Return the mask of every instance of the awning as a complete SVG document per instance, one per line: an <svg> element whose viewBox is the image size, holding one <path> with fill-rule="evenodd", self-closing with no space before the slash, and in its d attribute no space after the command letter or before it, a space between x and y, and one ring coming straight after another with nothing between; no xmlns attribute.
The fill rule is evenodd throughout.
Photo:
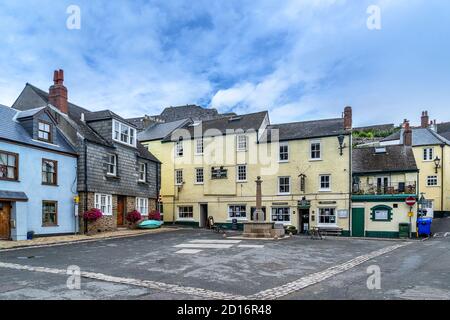
<svg viewBox="0 0 450 320"><path fill-rule="evenodd" d="M0 190L0 200L9 201L28 201L28 197L27 196L24 192L8 191Z"/></svg>

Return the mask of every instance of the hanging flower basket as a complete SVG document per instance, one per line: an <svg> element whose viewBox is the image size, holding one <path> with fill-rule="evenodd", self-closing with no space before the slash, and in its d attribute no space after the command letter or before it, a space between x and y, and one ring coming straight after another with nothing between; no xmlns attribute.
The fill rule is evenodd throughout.
<svg viewBox="0 0 450 320"><path fill-rule="evenodd" d="M133 211L128 213L127 214L125 218L129 223L129 225L131 228L135 228L138 222L142 220L142 216L140 212L136 210Z"/></svg>
<svg viewBox="0 0 450 320"><path fill-rule="evenodd" d="M88 221L90 222L94 222L101 218L103 215L103 214L100 209L95 208L93 208L83 213L83 218Z"/></svg>
<svg viewBox="0 0 450 320"><path fill-rule="evenodd" d="M153 210L149 215L149 220L155 220L160 221L161 219L161 215L159 211L157 210Z"/></svg>

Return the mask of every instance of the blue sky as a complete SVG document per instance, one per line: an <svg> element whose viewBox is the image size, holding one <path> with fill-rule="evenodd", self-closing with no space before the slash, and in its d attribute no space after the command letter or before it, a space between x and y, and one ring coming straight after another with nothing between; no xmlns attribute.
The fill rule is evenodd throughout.
<svg viewBox="0 0 450 320"><path fill-rule="evenodd" d="M50 87L53 69L64 68L70 101L94 110L109 108L126 117L157 114L166 106L195 103L207 107L214 107L223 112L234 111L240 113L269 110L272 122L288 122L340 116L345 105L354 107L355 124L400 123L405 117L418 124L421 110L429 110L431 117L441 121L450 121L450 18L450 2L441 0L325 0L247 1L243 0L147 1L30 1L0 0L0 104L11 105L27 81L43 89ZM81 10L81 30L66 29L67 6L77 4ZM368 5L378 5L381 9L381 30L369 30L366 26Z"/></svg>

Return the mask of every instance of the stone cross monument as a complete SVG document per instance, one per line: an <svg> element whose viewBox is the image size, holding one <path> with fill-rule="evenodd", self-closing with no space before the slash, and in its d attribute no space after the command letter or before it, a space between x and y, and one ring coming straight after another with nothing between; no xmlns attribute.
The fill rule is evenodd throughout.
<svg viewBox="0 0 450 320"><path fill-rule="evenodd" d="M262 209L262 194L261 185L263 181L262 181L260 176L258 176L256 181L256 209L254 213L255 221L260 222L264 222L264 213Z"/></svg>

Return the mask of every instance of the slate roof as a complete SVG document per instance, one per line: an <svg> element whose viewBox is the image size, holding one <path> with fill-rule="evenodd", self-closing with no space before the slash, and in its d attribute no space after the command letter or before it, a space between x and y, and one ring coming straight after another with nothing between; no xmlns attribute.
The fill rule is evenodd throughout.
<svg viewBox="0 0 450 320"><path fill-rule="evenodd" d="M429 128L412 128L412 146L416 146L435 145L448 144L450 145L450 141L445 137L441 134L436 133L436 132ZM382 140L383 141L392 141L399 140L399 144L403 144L403 135L404 129L401 129L400 131Z"/></svg>
<svg viewBox="0 0 450 320"><path fill-rule="evenodd" d="M63 152L73 154L75 154L75 151L66 140L61 132L57 128L57 135L55 138L55 142L58 144L51 144L38 141L33 139L31 135L26 131L19 121L15 120L15 117L21 112L12 108L0 105L0 119L2 119L2 123L0 133L0 139L4 139L17 142L28 145L36 146L42 148L54 151Z"/></svg>
<svg viewBox="0 0 450 320"><path fill-rule="evenodd" d="M437 132L440 134L446 133L450 133L450 122L445 122L437 124Z"/></svg>
<svg viewBox="0 0 450 320"><path fill-rule="evenodd" d="M0 190L0 199L10 200L23 201L28 201L28 197L27 196L24 192L12 191L8 191Z"/></svg>
<svg viewBox="0 0 450 320"><path fill-rule="evenodd" d="M389 172L393 172L418 171L418 170L412 148L402 145L393 145L384 147L387 152L381 153L375 153L375 147L368 147L354 148L352 152L352 165L354 174L365 174Z"/></svg>
<svg viewBox="0 0 450 320"><path fill-rule="evenodd" d="M335 136L346 133L344 129L344 119L340 118L330 119L299 122L279 124L269 125L267 128L267 135L264 135L262 142L271 141L272 139L272 130L277 129L279 133L279 141L284 141L315 138L331 136Z"/></svg>
<svg viewBox="0 0 450 320"><path fill-rule="evenodd" d="M223 117L211 120L203 121L201 122L202 136L209 137L216 136L219 134L223 135L227 133L227 131L238 131L242 130L246 132L249 130L253 130L257 131L261 126L264 120L268 115L267 111L260 112L236 116ZM191 138L194 138L194 134L198 136L197 129L193 125L189 123L180 128L188 131ZM162 140L165 142L172 141L171 135ZM175 133L177 132L175 129Z"/></svg>
<svg viewBox="0 0 450 320"><path fill-rule="evenodd" d="M188 118L190 118L195 121L198 120L210 120L221 116L216 109L210 109L195 105L187 105L185 106L176 106L165 108L162 112L158 117L159 118L166 122L171 122Z"/></svg>
<svg viewBox="0 0 450 320"><path fill-rule="evenodd" d="M37 108L28 110L18 112L17 116L15 117L18 119L23 119L29 117L31 117L35 115L44 109L46 108L44 107L45 106Z"/></svg>
<svg viewBox="0 0 450 320"><path fill-rule="evenodd" d="M85 114L85 121L88 122L98 121L110 119L116 119L135 128L134 124L125 119L121 117L115 113L109 110L103 110L99 111L89 112Z"/></svg>
<svg viewBox="0 0 450 320"><path fill-rule="evenodd" d="M144 141L151 141L163 139L173 132L175 129L179 128L185 124L192 121L189 119L182 119L174 122L162 123L154 124L146 129L146 130L138 134L138 140L143 142Z"/></svg>

